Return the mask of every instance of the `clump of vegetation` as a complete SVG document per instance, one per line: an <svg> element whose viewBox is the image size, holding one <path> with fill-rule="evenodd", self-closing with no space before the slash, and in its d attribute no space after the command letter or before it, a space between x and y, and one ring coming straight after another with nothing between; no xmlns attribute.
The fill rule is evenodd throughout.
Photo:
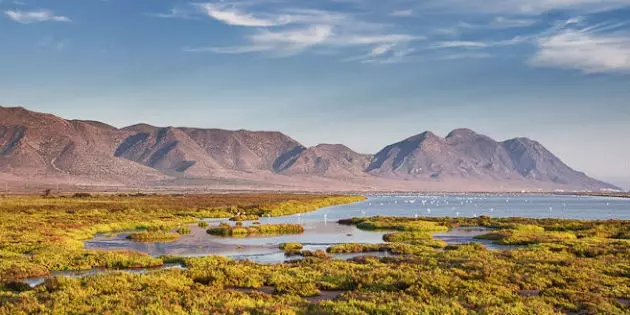
<svg viewBox="0 0 630 315"><path fill-rule="evenodd" d="M426 246L436 248L443 248L447 246L446 242L439 240L434 240L430 233L422 232L396 232L394 233L388 233L383 236L383 240L387 242L395 242Z"/></svg>
<svg viewBox="0 0 630 315"><path fill-rule="evenodd" d="M338 224L355 225L360 229L367 230L392 230L403 231L426 232L443 232L448 231L448 227L437 223L417 219L390 217L376 217L372 218L358 218L339 220Z"/></svg>
<svg viewBox="0 0 630 315"><path fill-rule="evenodd" d="M205 221L201 221L197 223L198 227L203 228L207 228L209 225L209 223Z"/></svg>
<svg viewBox="0 0 630 315"><path fill-rule="evenodd" d="M431 240L432 236L428 233L424 232L398 232L394 233L390 233L383 236L383 240L387 242L403 242L416 241L420 240L422 241L427 240Z"/></svg>
<svg viewBox="0 0 630 315"><path fill-rule="evenodd" d="M179 233L160 231L143 231L141 232L137 232L129 234L126 238L139 242L162 242L175 241L182 235Z"/></svg>
<svg viewBox="0 0 630 315"><path fill-rule="evenodd" d="M496 243L506 245L526 245L544 243L559 243L577 239L576 235L572 232L545 231L545 229L541 227L529 225L518 225L511 229L500 230L477 236L478 239L483 239L494 240Z"/></svg>
<svg viewBox="0 0 630 315"><path fill-rule="evenodd" d="M81 192L83 193L76 193L72 195L72 198L90 198L93 196L89 193Z"/></svg>
<svg viewBox="0 0 630 315"><path fill-rule="evenodd" d="M332 246L327 249L327 252L336 254L343 253L354 253L377 252L381 252L389 250L387 244L369 244L349 243L344 244L337 244Z"/></svg>
<svg viewBox="0 0 630 315"><path fill-rule="evenodd" d="M232 226L228 224L222 224L216 227L212 227L207 230L208 234L223 236L237 236L262 235L298 234L304 233L304 228L298 224L273 224L249 226L248 227L240 226Z"/></svg>
<svg viewBox="0 0 630 315"><path fill-rule="evenodd" d="M304 246L300 243L296 243L291 242L287 243L283 243L279 245L279 247L281 250L288 251L292 251L301 250L303 247Z"/></svg>
<svg viewBox="0 0 630 315"><path fill-rule="evenodd" d="M254 215L238 215L230 218L230 221L255 221L260 219L260 216L258 215L252 214Z"/></svg>
<svg viewBox="0 0 630 315"><path fill-rule="evenodd" d="M176 232L181 235L186 235L191 233L191 228L187 226L182 226L177 228Z"/></svg>
<svg viewBox="0 0 630 315"><path fill-rule="evenodd" d="M322 250L317 250L313 251L307 250L302 250L300 253L301 256L306 257L310 257L322 259L331 259L332 257L326 251Z"/></svg>

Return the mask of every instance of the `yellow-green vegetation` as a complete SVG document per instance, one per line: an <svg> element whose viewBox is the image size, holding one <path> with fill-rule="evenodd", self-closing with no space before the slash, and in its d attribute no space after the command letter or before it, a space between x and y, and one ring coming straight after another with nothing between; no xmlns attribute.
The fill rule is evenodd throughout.
<svg viewBox="0 0 630 315"><path fill-rule="evenodd" d="M290 243L283 243L279 245L280 250L289 251L301 250L303 247L304 246L300 243L288 242Z"/></svg>
<svg viewBox="0 0 630 315"><path fill-rule="evenodd" d="M270 235L293 234L300 234L304 232L304 228L298 224L271 224L248 226L237 225L233 226L228 224L221 224L218 226L209 228L206 233L221 236L240 236L263 235Z"/></svg>
<svg viewBox="0 0 630 315"><path fill-rule="evenodd" d="M276 265L258 264L246 261L240 262L221 257L187 258L183 260L186 270L168 270L143 275L116 273L73 279L58 278L49 280L43 285L23 292L8 289L0 293L0 314L46 313L53 309L59 313L170 313L195 313L358 314L560 314L569 313L592 314L627 314L630 309L625 303L630 295L630 257L628 240L587 238L574 240L566 244L544 243L509 251L491 251L478 244L450 246L440 251L422 246L401 244L415 250L397 257L371 257L349 261L330 260L325 253L305 253L305 260ZM311 303L307 297L325 295L327 291L342 291L335 299ZM593 247L601 249L594 258L581 254Z"/></svg>
<svg viewBox="0 0 630 315"><path fill-rule="evenodd" d="M544 243L559 243L577 239L576 233L572 232L546 231L543 227L532 225L516 225L512 227L495 231L485 234L477 236L476 238L493 240L497 243L505 245L524 245Z"/></svg>
<svg viewBox="0 0 630 315"><path fill-rule="evenodd" d="M404 231L427 232L441 232L448 231L448 227L434 222L419 220L413 220L408 218L392 217L375 217L371 218L358 218L339 220L339 224L356 225L359 229L368 230L393 230Z"/></svg>
<svg viewBox="0 0 630 315"><path fill-rule="evenodd" d="M165 242L174 241L180 238L181 234L172 232L160 231L142 231L140 232L135 232L128 235L127 238L138 242Z"/></svg>
<svg viewBox="0 0 630 315"><path fill-rule="evenodd" d="M95 268L134 268L159 266L163 264L162 260L138 253L122 251L115 252L83 249L83 241L92 238L95 234L134 230L150 232L169 231L186 224L193 224L204 218L229 218L238 214L281 215L313 210L326 206L362 201L364 197L356 196L289 194L216 194L194 195L89 195L82 194L74 196L0 196L0 283L16 279L48 275L51 271L80 270Z"/></svg>
<svg viewBox="0 0 630 315"><path fill-rule="evenodd" d="M414 231L412 232L398 232L386 234L383 236L383 240L387 242L398 242L407 243L415 245L420 245L437 248L443 248L447 245L444 241L436 240L432 238L431 234L424 232L420 232Z"/></svg>
<svg viewBox="0 0 630 315"><path fill-rule="evenodd" d="M198 227L203 228L207 228L209 225L209 223L205 221L201 221L197 223Z"/></svg>
<svg viewBox="0 0 630 315"><path fill-rule="evenodd" d="M231 218L230 217L230 221L256 221L260 219L260 216L258 215L238 215Z"/></svg>
<svg viewBox="0 0 630 315"><path fill-rule="evenodd" d="M176 232L181 235L186 235L191 233L191 228L188 226L182 226L177 228Z"/></svg>
<svg viewBox="0 0 630 315"><path fill-rule="evenodd" d="M351 244L332 246L328 252L365 252L385 250L398 255L391 257L366 257L349 261L332 260L325 251L301 251L304 260L274 265L232 260L216 256L188 258L174 257L153 258L134 252L85 251L80 241L96 233L139 228L147 232L167 232L184 223L196 223L199 217L183 209L169 210L167 203L145 208L139 205L114 211L106 206L91 208L75 204L58 209L53 206L25 206L19 209L2 207L5 199L1 199L0 242L0 314L246 314L573 314L628 314L630 290L630 221L612 220L602 221L508 218L373 218L346 220L349 225L370 222L379 229L392 230L387 239L396 241L383 244ZM482 226L506 234L497 241L516 235L520 243L525 238L529 245L510 250L488 250L481 244L468 244L438 249L426 246L426 233L459 226ZM120 272L77 278L50 278L43 284L32 289L11 281L29 275L47 275L51 270L86 269L97 266L108 268L132 268L161 265L166 262L182 262L186 269L155 271L144 275ZM80 202L92 202L104 197L81 197Z"/></svg>
<svg viewBox="0 0 630 315"><path fill-rule="evenodd" d="M376 252L387 251L388 247L387 244L369 244L349 243L344 244L337 244L332 246L327 249L327 252L336 254L341 253L355 253Z"/></svg>

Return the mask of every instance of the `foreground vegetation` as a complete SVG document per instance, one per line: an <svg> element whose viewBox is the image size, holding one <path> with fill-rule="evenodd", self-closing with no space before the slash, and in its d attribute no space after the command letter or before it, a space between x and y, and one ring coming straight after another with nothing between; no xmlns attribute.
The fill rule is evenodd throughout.
<svg viewBox="0 0 630 315"><path fill-rule="evenodd" d="M112 218L141 215L130 207L117 212L89 210L74 217L50 206L19 211L19 215L3 215L2 225L22 228L2 231L0 265L4 266L0 288L0 314L65 313L96 314L110 313L161 314L267 314L565 314L630 314L630 220L584 221L554 219L496 218L402 218L380 217L343 220L344 224L360 225L367 230L386 230L383 244L341 244L330 247L327 251L300 251L298 243L287 243L283 248L301 255L303 260L274 265L232 260L222 257L177 258L171 257L153 258L132 252L96 252L70 246L95 230L94 225L118 222ZM52 268L43 262L59 261L57 268L102 265L106 267L158 266L165 262L180 262L186 269L154 271L144 275L118 272L79 278L50 278L43 284L32 289L9 280L38 270L45 274ZM481 244L448 245L433 239L430 233L460 226L479 226L491 229L484 237L506 244L524 244L517 249L506 251L488 250ZM133 221L147 231L162 231L151 226L175 226L197 219L194 215L170 215L172 211L156 209L143 217L147 222ZM332 260L330 253L364 253L368 255L347 261ZM42 232L18 222L30 222L29 215L41 219ZM374 257L369 253L386 251L396 255L391 257ZM19 236L17 232L39 237L40 243Z"/></svg>
<svg viewBox="0 0 630 315"><path fill-rule="evenodd" d="M194 224L202 218L228 218L240 215L276 216L314 210L322 207L364 200L362 196L345 196L273 194L159 195L96 195L83 194L72 196L7 196L0 197L0 284L20 278L48 276L52 271L83 270L95 268L135 268L161 266L164 260L133 252L84 250L83 241L91 238L97 233L109 233L127 230L138 230L129 237L142 241L158 241L169 240L189 231L187 224Z"/></svg>

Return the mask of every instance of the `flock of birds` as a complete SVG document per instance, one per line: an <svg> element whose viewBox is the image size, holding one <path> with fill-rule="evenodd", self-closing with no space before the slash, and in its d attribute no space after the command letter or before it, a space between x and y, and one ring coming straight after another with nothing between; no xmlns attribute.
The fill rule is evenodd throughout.
<svg viewBox="0 0 630 315"><path fill-rule="evenodd" d="M516 216L523 215L524 211L531 212L527 214L542 217L547 217L552 216L556 210L555 216L565 218L569 207L567 203L567 199L563 199L561 204L545 205L542 204L549 201L545 199L535 199L537 196L530 196L533 200L525 196L507 197L501 198L494 195L463 195L459 196L445 195L422 196L404 195L394 195L390 196L379 196L367 202L367 208L379 208L391 205L406 204L410 205L421 204L414 209L414 217L429 216L453 216L457 217L464 216L477 217L481 215L491 216L495 214L503 216ZM360 210L362 216L367 216L370 211ZM606 202L600 205L607 207L611 206L611 202Z"/></svg>

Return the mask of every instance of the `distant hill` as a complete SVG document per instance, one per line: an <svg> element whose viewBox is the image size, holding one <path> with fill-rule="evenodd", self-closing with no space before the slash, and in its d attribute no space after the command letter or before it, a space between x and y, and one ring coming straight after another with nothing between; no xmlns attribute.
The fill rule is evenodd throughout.
<svg viewBox="0 0 630 315"><path fill-rule="evenodd" d="M21 108L0 107L0 178L12 184L43 186L50 184L132 187L176 187L183 189L190 187L223 189L344 190L456 191L533 190L599 191L603 189L619 189L614 186L591 178L570 168L538 142L525 138L517 138L499 142L468 129L455 129L444 138L427 131L386 147L374 155L360 154L341 144L323 144L308 148L280 132L233 131L216 129L161 127L139 124L119 129L99 121L66 120L53 115L34 112Z"/></svg>

